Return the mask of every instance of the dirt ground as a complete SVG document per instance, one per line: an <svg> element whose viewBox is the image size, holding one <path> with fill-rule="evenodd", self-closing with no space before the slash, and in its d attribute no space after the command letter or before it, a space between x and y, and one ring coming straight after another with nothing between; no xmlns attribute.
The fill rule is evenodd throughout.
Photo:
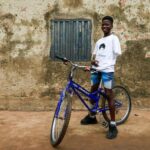
<svg viewBox="0 0 150 150"><path fill-rule="evenodd" d="M118 126L119 132L118 137L113 140L109 140L105 138L106 131L107 129L100 124L84 126L80 125L80 121L84 116L87 113L83 111L73 111L72 114L71 119L67 133L64 139L58 148L55 149L62 150L111 150L149 150L150 144L150 110L146 109L133 109L131 113L130 117L126 123L122 125ZM50 144L49 140L49 136L50 128L52 120L53 112L34 112L4 111L0 111L0 150L54 150L54 149Z"/></svg>

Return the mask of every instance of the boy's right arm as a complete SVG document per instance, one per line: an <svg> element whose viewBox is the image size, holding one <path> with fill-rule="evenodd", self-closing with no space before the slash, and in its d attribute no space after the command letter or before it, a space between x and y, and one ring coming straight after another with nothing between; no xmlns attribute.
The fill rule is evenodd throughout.
<svg viewBox="0 0 150 150"><path fill-rule="evenodd" d="M95 60L96 54L92 54L91 59L91 64L95 66L98 66L98 61Z"/></svg>

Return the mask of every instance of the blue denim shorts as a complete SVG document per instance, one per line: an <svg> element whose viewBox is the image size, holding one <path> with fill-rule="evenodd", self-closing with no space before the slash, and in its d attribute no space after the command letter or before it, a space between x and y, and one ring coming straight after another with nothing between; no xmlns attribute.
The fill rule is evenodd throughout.
<svg viewBox="0 0 150 150"><path fill-rule="evenodd" d="M102 79L102 83L104 87L108 89L112 89L112 88L114 84L114 72L93 72L95 73L91 73L91 85L100 84L100 83Z"/></svg>

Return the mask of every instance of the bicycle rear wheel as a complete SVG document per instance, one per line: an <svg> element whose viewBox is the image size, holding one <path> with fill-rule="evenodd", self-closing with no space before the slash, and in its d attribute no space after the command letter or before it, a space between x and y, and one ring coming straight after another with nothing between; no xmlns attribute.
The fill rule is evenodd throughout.
<svg viewBox="0 0 150 150"><path fill-rule="evenodd" d="M131 100L130 96L128 92L124 87L120 86L115 86L113 89L114 98L115 102L115 116L116 124L119 125L125 122L128 118L131 111ZM103 111L102 113L104 118L107 122L110 122L110 114L108 110L107 111ZM104 100L103 101L103 108L108 108L108 103L106 99Z"/></svg>
<svg viewBox="0 0 150 150"><path fill-rule="evenodd" d="M65 91L63 91L61 98L62 99L58 102L55 112L52 123L51 127L50 140L52 146L55 147L59 145L64 137L65 134L69 123L71 114L72 106L72 101L69 93Z"/></svg>

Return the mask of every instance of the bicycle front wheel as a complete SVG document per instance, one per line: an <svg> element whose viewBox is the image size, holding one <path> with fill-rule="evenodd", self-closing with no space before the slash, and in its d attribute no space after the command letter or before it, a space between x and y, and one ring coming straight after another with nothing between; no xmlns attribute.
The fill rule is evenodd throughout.
<svg viewBox="0 0 150 150"><path fill-rule="evenodd" d="M120 86L115 86L113 89L114 98L115 104L115 116L116 124L119 125L125 122L128 118L131 111L131 100L130 96L128 92L124 87ZM104 118L107 122L110 122L110 113L107 109L107 111L103 111L102 113ZM103 103L103 107L105 108L109 108L108 105L108 104L107 100L104 100Z"/></svg>
<svg viewBox="0 0 150 150"><path fill-rule="evenodd" d="M51 129L50 137L50 141L52 146L55 147L61 143L62 139L63 139L67 129L70 119L72 107L72 101L69 93L65 91L64 90L60 100L57 105L53 119Z"/></svg>

